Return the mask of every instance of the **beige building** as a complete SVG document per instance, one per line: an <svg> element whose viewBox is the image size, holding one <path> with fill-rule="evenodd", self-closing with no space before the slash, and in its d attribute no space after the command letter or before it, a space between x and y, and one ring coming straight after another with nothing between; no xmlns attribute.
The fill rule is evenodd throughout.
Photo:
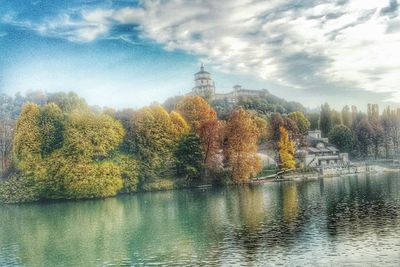
<svg viewBox="0 0 400 267"><path fill-rule="evenodd" d="M192 90L188 95L196 95L201 96L207 99L218 100L225 100L231 103L237 103L239 99L244 98L251 98L264 97L268 95L268 91L264 89L265 90L258 90L244 89L241 85L237 85L233 86L233 91L226 93L216 93L216 89L215 84L209 72L205 71L203 63L200 68L200 71L194 74L195 86Z"/></svg>

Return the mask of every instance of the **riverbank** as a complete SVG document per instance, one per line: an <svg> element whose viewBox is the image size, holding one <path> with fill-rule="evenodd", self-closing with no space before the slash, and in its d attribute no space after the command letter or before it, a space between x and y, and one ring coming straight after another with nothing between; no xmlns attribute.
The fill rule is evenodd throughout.
<svg viewBox="0 0 400 267"><path fill-rule="evenodd" d="M266 177L260 177L254 178L249 182L251 183L276 182L282 181L301 180L308 180L324 178L331 177L337 177L353 175L362 174L385 173L391 173L400 172L400 167L384 167L377 165L367 165L361 164L357 165L342 167L329 167L317 169L307 172L295 171L290 173L274 176L270 175Z"/></svg>

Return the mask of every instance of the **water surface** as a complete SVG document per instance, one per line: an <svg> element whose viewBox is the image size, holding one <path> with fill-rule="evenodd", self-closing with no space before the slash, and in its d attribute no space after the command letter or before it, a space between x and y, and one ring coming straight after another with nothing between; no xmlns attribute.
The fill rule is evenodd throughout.
<svg viewBox="0 0 400 267"><path fill-rule="evenodd" d="M128 195L102 200L0 206L0 266L77 266L186 265L243 265L248 266L271 265L326 265L400 266L400 174L331 178L313 181L270 183L262 185L208 190L186 190Z"/></svg>

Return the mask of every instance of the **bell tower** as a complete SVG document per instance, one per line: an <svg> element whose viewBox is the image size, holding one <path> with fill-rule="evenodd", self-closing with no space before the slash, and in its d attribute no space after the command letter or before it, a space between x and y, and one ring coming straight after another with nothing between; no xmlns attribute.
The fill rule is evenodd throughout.
<svg viewBox="0 0 400 267"><path fill-rule="evenodd" d="M215 85L210 73L204 70L204 68L203 64L201 64L200 71L196 73L195 74L195 86L192 90L193 94L201 96L208 100L213 98L215 94Z"/></svg>

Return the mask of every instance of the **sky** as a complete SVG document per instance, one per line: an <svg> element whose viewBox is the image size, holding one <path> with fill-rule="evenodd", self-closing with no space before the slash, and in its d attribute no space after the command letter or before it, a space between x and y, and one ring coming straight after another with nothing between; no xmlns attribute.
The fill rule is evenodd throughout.
<svg viewBox="0 0 400 267"><path fill-rule="evenodd" d="M381 105L398 105L400 101L400 13L398 0L271 0L267 1L249 0L216 1L212 0L144 0L140 1L52 0L42 1L12 0L0 0L0 92L11 94L36 90L51 92L60 91L75 91L91 104L119 108L138 108L156 101L162 102L170 96L186 94L194 86L193 75L202 63L212 73L218 92L229 92L235 83L250 89L266 89L277 96L300 102L311 109L327 102L337 108L353 104L363 107L368 103L377 103Z"/></svg>

